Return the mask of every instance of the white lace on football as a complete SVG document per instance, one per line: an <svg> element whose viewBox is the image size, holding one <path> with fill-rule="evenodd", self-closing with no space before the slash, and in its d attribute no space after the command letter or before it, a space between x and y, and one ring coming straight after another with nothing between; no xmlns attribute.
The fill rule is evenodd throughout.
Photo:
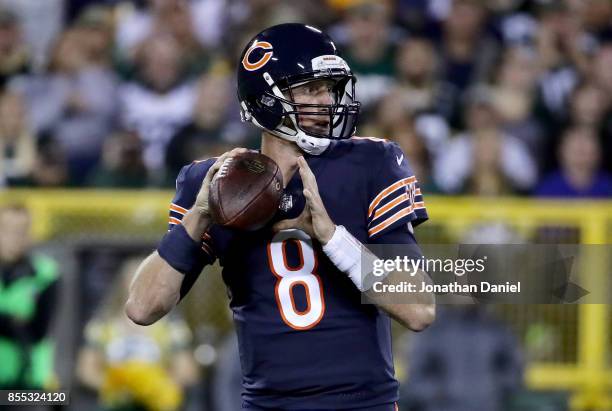
<svg viewBox="0 0 612 411"><path fill-rule="evenodd" d="M230 165L233 160L233 157L229 157L224 160L224 161L215 177L221 178L222 177L226 176Z"/></svg>

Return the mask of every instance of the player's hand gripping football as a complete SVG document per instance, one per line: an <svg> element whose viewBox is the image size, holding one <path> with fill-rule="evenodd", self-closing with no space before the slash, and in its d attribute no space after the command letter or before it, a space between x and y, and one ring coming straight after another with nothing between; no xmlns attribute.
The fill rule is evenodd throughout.
<svg viewBox="0 0 612 411"><path fill-rule="evenodd" d="M273 231L279 231L287 229L300 229L324 245L330 240L334 233L335 229L335 225L330 218L325 208L319 193L317 182L314 174L303 157L298 157L298 163L299 171L304 187L303 192L306 202L304 210L297 218L280 221L273 226Z"/></svg>
<svg viewBox="0 0 612 411"><path fill-rule="evenodd" d="M209 193L212 180L220 168L224 161L228 158L248 151L246 148L236 148L221 155L209 169L204 179L201 187L196 199L196 201L193 207L199 214L210 217L209 197Z"/></svg>

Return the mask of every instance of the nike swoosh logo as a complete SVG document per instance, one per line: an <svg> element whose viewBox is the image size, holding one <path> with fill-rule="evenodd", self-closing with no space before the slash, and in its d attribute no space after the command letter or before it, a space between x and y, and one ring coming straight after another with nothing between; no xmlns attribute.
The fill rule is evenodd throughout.
<svg viewBox="0 0 612 411"><path fill-rule="evenodd" d="M399 167L400 166L403 160L404 156L403 154L400 156L396 156L396 160Z"/></svg>

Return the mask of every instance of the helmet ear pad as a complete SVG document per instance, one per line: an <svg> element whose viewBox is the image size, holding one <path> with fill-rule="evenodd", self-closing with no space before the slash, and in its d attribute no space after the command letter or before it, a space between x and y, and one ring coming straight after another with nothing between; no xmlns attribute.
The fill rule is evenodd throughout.
<svg viewBox="0 0 612 411"><path fill-rule="evenodd" d="M286 115L280 100L271 97L266 94L262 94L259 98L249 98L246 102L248 108L255 116L260 125L269 130L274 130L284 122Z"/></svg>

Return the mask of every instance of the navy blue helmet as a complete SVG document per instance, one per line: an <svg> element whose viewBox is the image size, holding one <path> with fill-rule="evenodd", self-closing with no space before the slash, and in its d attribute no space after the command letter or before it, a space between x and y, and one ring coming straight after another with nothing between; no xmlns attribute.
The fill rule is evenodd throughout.
<svg viewBox="0 0 612 411"><path fill-rule="evenodd" d="M325 150L332 139L341 139L350 138L354 133L361 103L355 101L355 79L348 65L340 56L336 46L329 36L318 29L304 24L288 23L271 27L257 34L247 45L241 55L237 73L238 93L243 121L250 122L274 135L296 143L304 151L311 154L319 154ZM332 104L299 104L294 102L291 89L308 82L322 79L329 80ZM315 119L320 116L324 129L307 129L301 125L298 113Z"/></svg>

